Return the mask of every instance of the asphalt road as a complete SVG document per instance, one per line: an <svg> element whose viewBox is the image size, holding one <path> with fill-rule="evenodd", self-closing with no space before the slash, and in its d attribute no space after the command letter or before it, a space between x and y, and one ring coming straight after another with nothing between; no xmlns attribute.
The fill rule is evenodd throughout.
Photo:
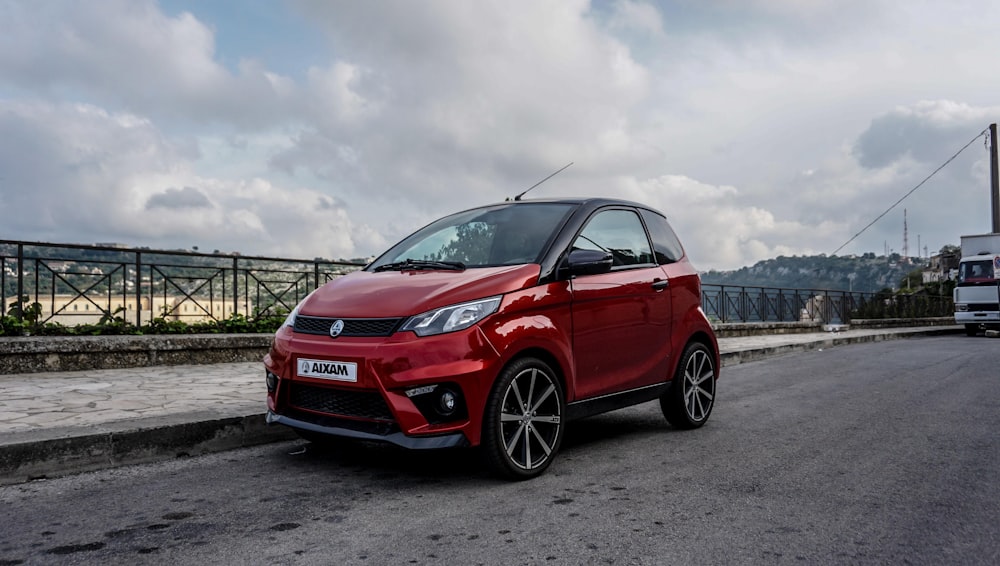
<svg viewBox="0 0 1000 566"><path fill-rule="evenodd" d="M920 564L1000 564L1000 339L943 336L848 346L786 356L724 369L714 415L702 430L673 431L652 403L571 424L562 454L543 477L524 483L505 483L483 474L472 451L413 453L369 444L341 452L321 450L302 442L290 442L164 463L131 467L0 488L0 565L182 563L261 564Z"/></svg>

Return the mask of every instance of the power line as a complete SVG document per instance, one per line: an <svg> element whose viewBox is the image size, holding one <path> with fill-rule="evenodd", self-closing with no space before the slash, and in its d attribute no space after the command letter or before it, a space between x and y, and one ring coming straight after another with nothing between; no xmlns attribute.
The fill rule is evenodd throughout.
<svg viewBox="0 0 1000 566"><path fill-rule="evenodd" d="M835 255L883 217L894 208L929 180L937 173L957 157L974 142L985 135L988 129L985 129L978 134L957 152L918 184L861 230L853 236L846 242L835 250L831 255Z"/></svg>

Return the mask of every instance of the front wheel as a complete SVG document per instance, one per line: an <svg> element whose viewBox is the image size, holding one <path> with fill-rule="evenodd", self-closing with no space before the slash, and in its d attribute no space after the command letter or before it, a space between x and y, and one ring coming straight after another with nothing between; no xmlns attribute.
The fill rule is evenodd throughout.
<svg viewBox="0 0 1000 566"><path fill-rule="evenodd" d="M965 331L967 336L977 336L979 329L979 324L965 324Z"/></svg>
<svg viewBox="0 0 1000 566"><path fill-rule="evenodd" d="M708 419L714 406L716 381L715 376L714 359L710 351L703 343L691 342L684 350L671 386L660 398L661 410L670 424L679 429L693 429L702 426Z"/></svg>
<svg viewBox="0 0 1000 566"><path fill-rule="evenodd" d="M490 394L484 415L482 446L487 466L497 475L510 479L522 480L538 476L549 466L559 447L563 436L565 404L562 386L554 371L544 361L529 357L514 361L501 372Z"/></svg>

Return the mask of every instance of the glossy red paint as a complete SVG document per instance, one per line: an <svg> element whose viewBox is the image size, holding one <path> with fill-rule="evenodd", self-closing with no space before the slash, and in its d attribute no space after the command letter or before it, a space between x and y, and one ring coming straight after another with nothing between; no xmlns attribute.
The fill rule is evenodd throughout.
<svg viewBox="0 0 1000 566"><path fill-rule="evenodd" d="M630 210L632 203L579 201L579 208L550 239L549 249L537 262L461 269L427 268L366 269L328 282L300 304L294 316L327 320L399 319L394 331L382 336L313 334L284 325L277 333L263 365L278 378L278 386L267 394L269 418L307 433L325 433L384 440L416 448L481 444L488 411L488 400L504 370L522 359L540 360L554 371L567 404L593 405L595 400L639 397L671 385L683 353L694 343L702 344L710 357L713 383L718 376L719 354L714 332L700 308L701 297L699 276L684 255L662 262L645 260L618 268L610 266L590 271L567 264L569 245L592 217L605 209ZM426 336L398 329L412 316L491 297L501 297L495 312L478 316L471 325ZM297 375L300 359L357 364L356 382ZM447 391L457 398L454 414L445 410Z"/></svg>
<svg viewBox="0 0 1000 566"><path fill-rule="evenodd" d="M659 265L647 268L633 269L577 278L571 281L573 296L572 312L573 320L573 347L576 363L576 395L581 399L644 386L664 381L668 375L672 345L670 338L671 294L669 287L660 290L654 289L653 282L667 279Z"/></svg>
<svg viewBox="0 0 1000 566"><path fill-rule="evenodd" d="M315 293L302 303L300 312L305 315L324 316L329 313L336 313L339 318L364 318L395 317L413 315L446 305L469 301L522 289L538 281L539 267L536 263L516 266L494 267L463 271L460 275L450 271L392 271L374 272L360 271L332 280L323 287L322 292Z"/></svg>

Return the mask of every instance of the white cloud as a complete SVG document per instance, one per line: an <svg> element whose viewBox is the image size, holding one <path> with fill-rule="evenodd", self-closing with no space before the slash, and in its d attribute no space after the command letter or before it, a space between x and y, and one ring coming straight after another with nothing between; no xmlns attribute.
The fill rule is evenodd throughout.
<svg viewBox="0 0 1000 566"><path fill-rule="evenodd" d="M201 177L193 171L190 149L173 145L149 122L128 114L113 114L88 105L11 104L0 101L0 130L13 134L0 139L0 170L10 172L0 196L0 205L7 212L3 228L5 238L65 241L118 241L138 245L218 249L299 257L353 257L357 249L383 247L387 242L368 227L354 223L341 205L316 190L276 185L262 179L234 180Z"/></svg>
<svg viewBox="0 0 1000 566"><path fill-rule="evenodd" d="M198 3L169 15L153 0L0 2L0 208L27 212L2 225L5 238L182 245L284 255L355 256L373 254L435 216L514 195L571 160L575 165L530 194L537 197L585 194L628 197L658 206L669 215L698 267L736 268L776 254L830 253L950 156L1000 114L994 98L1000 84L982 42L1000 18L1000 6L981 2L753 1L746 2L533 0L524 2L443 0L366 2L305 0L290 3L303 22L327 38L326 52L303 54L297 73L247 56L223 65L219 45L244 32L243 42L294 44L294 37L271 37L269 28L241 29L244 20L219 18ZM978 142L843 253L901 248L903 206L907 206L910 229L934 250L966 233L982 231L988 161Z"/></svg>

